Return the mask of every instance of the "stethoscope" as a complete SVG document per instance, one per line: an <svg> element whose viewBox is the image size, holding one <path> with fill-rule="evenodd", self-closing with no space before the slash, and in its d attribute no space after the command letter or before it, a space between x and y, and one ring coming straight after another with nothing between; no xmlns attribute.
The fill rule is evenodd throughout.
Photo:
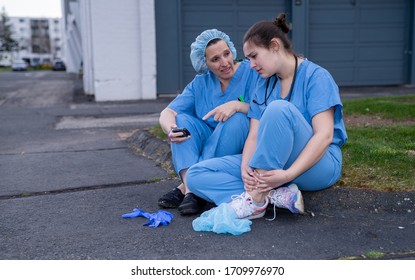
<svg viewBox="0 0 415 280"><path fill-rule="evenodd" d="M256 102L258 101L254 99L253 102L254 103L260 106L265 104L265 106L267 106L267 102L272 93L272 92L274 89L278 80L278 79L277 75L276 77L271 88L271 91L268 93L269 84L272 77L269 77L267 80L265 93L265 97L264 102L260 103ZM294 55L295 61L294 77L293 78L288 96L287 97L287 101L290 102L292 96L293 90L295 83L297 72L297 65L298 59L296 55Z"/></svg>

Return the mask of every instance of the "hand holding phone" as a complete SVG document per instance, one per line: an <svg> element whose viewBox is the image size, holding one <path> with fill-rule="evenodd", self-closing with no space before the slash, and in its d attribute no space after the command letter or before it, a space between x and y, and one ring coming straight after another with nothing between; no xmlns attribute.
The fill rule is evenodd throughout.
<svg viewBox="0 0 415 280"><path fill-rule="evenodd" d="M172 131L173 133L177 133L182 132L182 135L181 136L177 136L181 138L182 137L187 137L191 135L189 131L185 128L173 128Z"/></svg>

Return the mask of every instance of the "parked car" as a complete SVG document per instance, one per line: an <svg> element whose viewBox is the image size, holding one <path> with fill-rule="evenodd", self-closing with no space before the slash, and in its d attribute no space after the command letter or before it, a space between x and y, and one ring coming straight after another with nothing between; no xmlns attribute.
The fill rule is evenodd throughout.
<svg viewBox="0 0 415 280"><path fill-rule="evenodd" d="M66 71L66 66L64 62L59 60L60 61L55 61L53 64L52 70L53 69L55 71Z"/></svg>
<svg viewBox="0 0 415 280"><path fill-rule="evenodd" d="M23 60L15 60L14 62L13 60L12 66L12 70L15 71L26 71L28 67L27 63Z"/></svg>

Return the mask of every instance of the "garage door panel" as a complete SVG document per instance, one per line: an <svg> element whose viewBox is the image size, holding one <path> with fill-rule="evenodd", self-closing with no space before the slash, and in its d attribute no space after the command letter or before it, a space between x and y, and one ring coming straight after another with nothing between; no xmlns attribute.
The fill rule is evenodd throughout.
<svg viewBox="0 0 415 280"><path fill-rule="evenodd" d="M229 23L229 18L233 16L233 12L231 11L185 11L183 14L183 23L185 26L189 26L191 22L193 27L194 26L216 26L231 25L233 24ZM207 17L206 18L206 13L208 13L215 17L215 22L213 23L211 18ZM197 23L196 25L193 23Z"/></svg>
<svg viewBox="0 0 415 280"><path fill-rule="evenodd" d="M338 11L336 7L332 7L334 8L329 10L328 9L318 10L313 11L309 14L313 17L312 25L324 25L328 24L332 25L343 24L341 25L348 24L353 24L356 20L354 11L351 8L339 10Z"/></svg>
<svg viewBox="0 0 415 280"><path fill-rule="evenodd" d="M394 84L389 81L399 81L401 76L403 75L401 67L398 65L394 67L392 66L388 67L388 71L385 71L385 69L378 67L366 67L358 69L358 75L357 80L363 85L371 85L375 83L379 85Z"/></svg>
<svg viewBox="0 0 415 280"><path fill-rule="evenodd" d="M309 40L310 44L333 43L331 44L342 43L347 43L354 42L356 34L356 30L353 29L349 27L345 27L341 28L336 28L314 29L310 30L310 38Z"/></svg>
<svg viewBox="0 0 415 280"><path fill-rule="evenodd" d="M221 7L222 6L230 6L233 4L228 1L218 0L201 1L189 0L181 0L181 7L184 9L192 9L197 10L197 8L202 7L206 9L216 9L216 10ZM214 8L217 7L219 7L218 8Z"/></svg>
<svg viewBox="0 0 415 280"><path fill-rule="evenodd" d="M405 18L401 16L405 8L404 7L400 8L393 8L389 9L385 7L386 8L373 8L368 9L363 9L360 11L359 22L365 24L385 24L385 19L387 19L387 25L392 24L405 24Z"/></svg>
<svg viewBox="0 0 415 280"><path fill-rule="evenodd" d="M325 63L330 62L332 61L332 57L336 56L337 58L336 64L342 62L346 63L350 61L353 61L355 57L355 51L353 47L353 46L334 47L325 45L322 45L319 47L314 48L310 54L310 56L312 56L314 60L318 60L321 63Z"/></svg>
<svg viewBox="0 0 415 280"><path fill-rule="evenodd" d="M259 6L265 7L265 6L269 7L273 7L280 8L281 4L282 1L270 0L259 0L261 1L256 0L255 2L251 0L239 0L235 1L237 6L240 7L246 6L248 9L254 9ZM276 10L273 12L278 13L279 10Z"/></svg>
<svg viewBox="0 0 415 280"><path fill-rule="evenodd" d="M405 35L402 29L401 28L389 27L384 28L380 29L375 27L371 28L362 28L359 33L359 41L363 43L371 42L372 43L377 43L396 42L400 42L400 43L402 47L404 40L405 42Z"/></svg>
<svg viewBox="0 0 415 280"><path fill-rule="evenodd" d="M251 10L243 10L236 13L238 25L239 27L243 27L246 31L253 23L264 20L272 20L277 16L278 12L279 11L267 10L263 10L262 8L255 11Z"/></svg>
<svg viewBox="0 0 415 280"><path fill-rule="evenodd" d="M396 46L390 45L376 46L370 45L372 46L363 46L359 48L358 53L358 59L361 61L367 61L371 62L382 61L386 66L387 61L392 61L402 63L403 55L400 45Z"/></svg>
<svg viewBox="0 0 415 280"><path fill-rule="evenodd" d="M354 70L353 66L349 67L342 66L338 67L339 66L332 66L324 67L326 68L330 67L330 72L337 84L350 85L353 83L354 77L353 79Z"/></svg>

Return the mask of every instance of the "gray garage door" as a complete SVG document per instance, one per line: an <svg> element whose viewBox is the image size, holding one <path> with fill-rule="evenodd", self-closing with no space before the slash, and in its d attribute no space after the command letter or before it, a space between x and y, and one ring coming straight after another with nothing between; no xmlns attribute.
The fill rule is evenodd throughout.
<svg viewBox="0 0 415 280"><path fill-rule="evenodd" d="M411 29L411 4L409 0L309 0L309 28L308 57L312 60L327 68L333 75L340 85L383 85L404 84L408 82L409 76L409 58L408 54Z"/></svg>
<svg viewBox="0 0 415 280"><path fill-rule="evenodd" d="M413 30L412 18L414 9L412 0L208 0L156 0L157 80L157 93L179 93L195 74L189 59L190 45L198 34L205 29L216 28L227 33L236 45L239 57L243 57L241 42L244 32L256 21L274 18L280 11L286 11L293 24L292 34L294 45L297 51L304 54L311 60L321 65L330 71L340 86L391 85L401 85L410 82L412 59L410 54Z"/></svg>
<svg viewBox="0 0 415 280"><path fill-rule="evenodd" d="M184 87L194 77L195 72L191 65L189 57L190 51L190 45L201 32L207 29L216 28L228 34L236 46L239 59L243 57L242 46L242 39L244 34L251 25L259 20L272 19L276 17L279 12L284 11L289 12L291 5L291 1L287 0L170 0L155 0L156 16L157 66L157 90L159 94L168 93L179 93Z"/></svg>

